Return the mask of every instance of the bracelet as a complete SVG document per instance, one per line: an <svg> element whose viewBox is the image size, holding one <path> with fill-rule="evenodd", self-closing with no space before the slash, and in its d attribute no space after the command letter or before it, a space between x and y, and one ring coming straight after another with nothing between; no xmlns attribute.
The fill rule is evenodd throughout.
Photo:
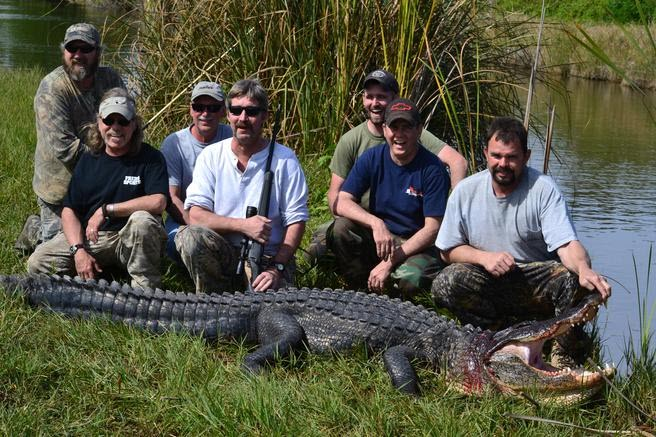
<svg viewBox="0 0 656 437"><path fill-rule="evenodd" d="M108 217L110 217L114 216L115 205L113 204L108 204L107 207Z"/></svg>
<svg viewBox="0 0 656 437"><path fill-rule="evenodd" d="M107 220L110 218L108 212L107 204L103 204L101 207L102 214L104 219Z"/></svg>

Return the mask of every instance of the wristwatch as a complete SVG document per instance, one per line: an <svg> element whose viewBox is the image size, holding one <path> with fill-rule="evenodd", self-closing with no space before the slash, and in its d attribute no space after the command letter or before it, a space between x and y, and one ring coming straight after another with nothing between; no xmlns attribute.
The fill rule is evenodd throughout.
<svg viewBox="0 0 656 437"><path fill-rule="evenodd" d="M72 256L74 256L77 252L80 249L84 248L84 244L80 243L78 244L76 244L69 247L69 251Z"/></svg>
<svg viewBox="0 0 656 437"><path fill-rule="evenodd" d="M282 274L285 270L285 266L283 263L279 263L275 262L277 263L273 263L273 265L278 272Z"/></svg>

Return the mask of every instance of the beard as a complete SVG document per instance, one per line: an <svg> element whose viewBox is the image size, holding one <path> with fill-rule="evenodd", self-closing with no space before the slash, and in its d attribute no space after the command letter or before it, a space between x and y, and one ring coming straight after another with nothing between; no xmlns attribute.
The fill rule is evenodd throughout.
<svg viewBox="0 0 656 437"><path fill-rule="evenodd" d="M72 58L68 63L65 58L63 61L63 66L65 71L73 81L79 82L89 77L94 75L97 69L99 61L97 55L94 59L89 62L81 62Z"/></svg>
<svg viewBox="0 0 656 437"><path fill-rule="evenodd" d="M494 179L499 185L504 186L510 186L516 183L517 178L515 174L512 170L502 169L498 167L492 168L492 175Z"/></svg>

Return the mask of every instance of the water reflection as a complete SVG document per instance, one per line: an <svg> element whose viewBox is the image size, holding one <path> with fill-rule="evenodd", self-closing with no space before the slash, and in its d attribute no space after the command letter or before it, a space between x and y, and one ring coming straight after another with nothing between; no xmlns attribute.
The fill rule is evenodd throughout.
<svg viewBox="0 0 656 437"><path fill-rule="evenodd" d="M656 93L651 92L646 97L630 88L608 83L573 79L563 83L570 92L569 100L540 88L536 91L542 102L554 102L559 116L555 124L554 145L558 158L551 160L549 173L558 183L568 200L580 238L589 250L595 268L610 278L614 293L607 310L599 315L607 358L620 361L628 337L637 336L638 321L637 312L638 302L635 267L642 293L649 287L653 291L649 304L654 303L656 262L652 261L652 276L650 284L646 284L650 246L656 248L656 146L656 123L645 109L645 105L656 109ZM542 169L543 148L532 135L533 156L530 163L534 167ZM535 108L540 118L546 121L546 104Z"/></svg>
<svg viewBox="0 0 656 437"><path fill-rule="evenodd" d="M31 67L40 66L47 71L61 64L61 57L59 45L63 39L66 28L70 25L77 22L89 22L101 29L108 18L107 10L62 2L51 2L43 0L0 0L0 67L9 68L25 66ZM120 40L118 35L110 33L103 36L103 43L110 48L115 48Z"/></svg>

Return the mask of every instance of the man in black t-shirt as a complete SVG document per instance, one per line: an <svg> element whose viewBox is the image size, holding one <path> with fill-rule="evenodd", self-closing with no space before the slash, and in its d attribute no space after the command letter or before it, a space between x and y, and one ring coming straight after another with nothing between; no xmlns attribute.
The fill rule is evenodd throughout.
<svg viewBox="0 0 656 437"><path fill-rule="evenodd" d="M87 143L90 150L83 154L76 167L63 203L62 218L62 231L51 240L40 245L28 260L29 273L50 273L77 275L84 279L93 279L106 267L124 267L132 278L132 286L155 287L160 285L161 276L159 266L166 238L160 216L166 206L168 197L168 179L164 157L159 151L142 142L142 123L136 113L133 99L122 89L115 88L107 92L100 105L97 122Z"/></svg>

